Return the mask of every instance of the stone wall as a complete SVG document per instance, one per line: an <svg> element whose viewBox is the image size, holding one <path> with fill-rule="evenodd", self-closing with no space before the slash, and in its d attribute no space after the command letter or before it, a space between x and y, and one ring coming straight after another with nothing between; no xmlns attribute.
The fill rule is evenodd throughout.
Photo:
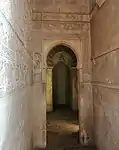
<svg viewBox="0 0 119 150"><path fill-rule="evenodd" d="M118 12L119 1L117 0L107 0L98 11L97 11L92 19L91 26L92 30L92 47L93 69L93 88L94 110L94 117L95 137L96 143L99 149L100 150L118 150L119 148L119 135L118 131L119 121L118 117L119 115L119 71L118 67L119 61L119 40L118 42L119 36L119 10Z"/></svg>
<svg viewBox="0 0 119 150"><path fill-rule="evenodd" d="M31 25L30 24L31 16L30 5L28 1L22 0L1 0L0 3L0 149L3 150L30 150L32 142L31 141L32 136L31 131L31 121L30 116L31 116L30 112L31 96L31 73L32 61L30 56L27 51L28 49L28 45Z"/></svg>
<svg viewBox="0 0 119 150"><path fill-rule="evenodd" d="M65 1L59 0L34 0L32 10L32 39L30 45L30 51L33 55L33 59L35 63L34 69L33 80L33 96L33 114L34 122L33 120L34 126L33 124L34 142L35 146L42 147L46 146L46 94L47 96L46 89L47 82L46 79L46 75L47 65L46 60L48 54L51 49L57 45L61 44L68 47L72 49L72 50L76 55L78 63L77 68L78 80L77 84L78 88L78 103L80 111L79 118L80 122L84 127L86 131L89 136L90 143L92 143L93 131L93 116L92 96L91 75L92 71L91 64L91 56L90 33L90 22L89 11L90 13L89 4L89 0L84 1L84 0L78 1L80 0L63 0ZM40 62L36 61L39 57Z"/></svg>

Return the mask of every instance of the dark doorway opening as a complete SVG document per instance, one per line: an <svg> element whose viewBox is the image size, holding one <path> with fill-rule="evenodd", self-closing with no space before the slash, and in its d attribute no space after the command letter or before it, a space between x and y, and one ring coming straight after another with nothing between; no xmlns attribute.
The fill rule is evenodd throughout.
<svg viewBox="0 0 119 150"><path fill-rule="evenodd" d="M53 69L52 76L53 88L52 86L53 92L52 90L53 94L53 109L54 111L59 108L61 109L62 108L70 108L71 110L71 100L72 96L71 91L71 80L70 69L67 65L62 62L59 62L59 63L55 65Z"/></svg>

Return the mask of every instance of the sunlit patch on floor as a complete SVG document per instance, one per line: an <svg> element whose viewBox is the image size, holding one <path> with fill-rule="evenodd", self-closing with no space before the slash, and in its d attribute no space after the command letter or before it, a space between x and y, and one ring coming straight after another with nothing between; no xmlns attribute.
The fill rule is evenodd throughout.
<svg viewBox="0 0 119 150"><path fill-rule="evenodd" d="M59 149L63 149L67 147L71 147L76 146L78 142L79 128L77 116L77 112L74 112L66 109L60 109L62 110L57 110L54 112L48 113L47 116L47 148L54 150Z"/></svg>
<svg viewBox="0 0 119 150"><path fill-rule="evenodd" d="M79 126L73 123L63 120L55 120L51 122L49 120L48 125L48 131L50 132L54 132L60 134L69 134L78 132L79 128Z"/></svg>

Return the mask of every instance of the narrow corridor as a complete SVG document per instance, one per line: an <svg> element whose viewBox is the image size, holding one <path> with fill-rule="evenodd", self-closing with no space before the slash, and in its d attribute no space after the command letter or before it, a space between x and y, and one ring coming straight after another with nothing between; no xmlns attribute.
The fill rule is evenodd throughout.
<svg viewBox="0 0 119 150"><path fill-rule="evenodd" d="M96 150L89 145L96 145L98 150L119 150L119 69L119 0L0 0L0 150L71 150ZM79 110L79 122L78 120L77 113L67 109L56 109L57 105L65 105L73 110ZM80 145L88 145L83 147ZM47 112L47 121L46 119Z"/></svg>

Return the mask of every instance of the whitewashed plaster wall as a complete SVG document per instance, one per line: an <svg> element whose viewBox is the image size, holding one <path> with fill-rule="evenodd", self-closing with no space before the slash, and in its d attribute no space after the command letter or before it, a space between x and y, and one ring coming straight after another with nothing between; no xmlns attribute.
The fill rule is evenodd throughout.
<svg viewBox="0 0 119 150"><path fill-rule="evenodd" d="M89 1L83 1L83 0L79 2L78 0L72 1L51 1L53 0L48 1L46 0L42 1L34 0L32 10L32 37L30 45L30 51L33 55L35 67L33 77L34 77L33 82L33 111L33 117L34 119L33 124L34 142L34 146L39 147L46 147L46 67L47 69L46 59L48 52L55 46L59 44L63 44L70 47L76 55L78 62L78 67L77 65L79 81L78 82L78 86L80 93L78 93L78 99L80 112L79 116L80 120L80 124L84 127L89 136L90 144L93 140L93 113L92 96L91 75L92 71L91 66L91 56L90 33L90 18L88 14L89 12ZM38 56L40 58L40 62L37 61Z"/></svg>
<svg viewBox="0 0 119 150"><path fill-rule="evenodd" d="M32 145L31 138L32 140L30 112L31 94L31 73L32 61L27 51L28 49L28 44L30 32L30 24L31 16L30 5L28 1L22 0L1 0L0 3L0 150L30 150Z"/></svg>
<svg viewBox="0 0 119 150"><path fill-rule="evenodd" d="M92 30L92 57L94 61L93 70L93 87L94 109L94 120L95 138L96 146L97 144L99 150L118 150L119 148L119 133L118 129L119 123L119 8L119 1L117 0L105 0L105 3L103 3L102 7L97 11L92 19L91 26ZM104 0L101 1L104 2Z"/></svg>

